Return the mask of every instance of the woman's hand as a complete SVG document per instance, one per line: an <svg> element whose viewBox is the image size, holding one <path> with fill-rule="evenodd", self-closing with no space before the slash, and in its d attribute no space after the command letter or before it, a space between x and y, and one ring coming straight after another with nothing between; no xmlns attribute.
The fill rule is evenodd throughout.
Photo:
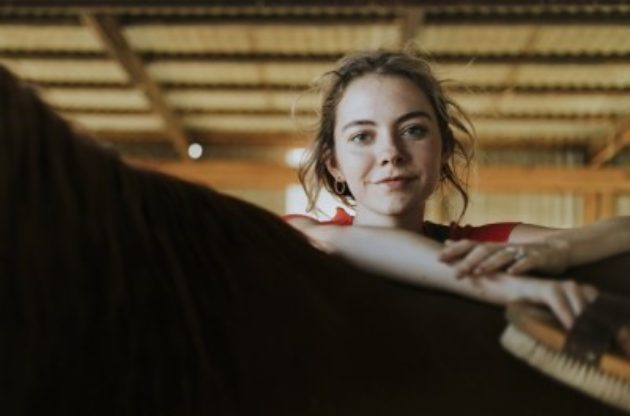
<svg viewBox="0 0 630 416"><path fill-rule="evenodd" d="M465 240L453 241L447 240L439 256L441 261L451 264L457 271L457 277L489 275L500 271L504 271L510 274L522 274L528 272L538 272L548 274L561 274L568 268L569 244L562 240L548 240L540 242L519 244L505 243L484 243L463 239Z"/></svg>
<svg viewBox="0 0 630 416"><path fill-rule="evenodd" d="M528 277L518 277L502 274L492 277L478 279L478 284L482 284L485 289L498 292L504 299L505 303L517 301L526 301L547 306L567 330L572 326L576 318L597 296L597 289L593 286L579 284L571 280L560 281Z"/></svg>

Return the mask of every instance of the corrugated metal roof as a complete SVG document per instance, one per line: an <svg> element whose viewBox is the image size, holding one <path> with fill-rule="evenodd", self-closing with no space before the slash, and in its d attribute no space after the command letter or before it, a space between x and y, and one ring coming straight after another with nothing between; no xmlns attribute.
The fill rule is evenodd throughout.
<svg viewBox="0 0 630 416"><path fill-rule="evenodd" d="M630 24L608 24L604 25L584 24L566 24L562 25L537 24L534 19L531 24L502 25L498 24L444 24L428 26L417 35L416 40L419 45L433 53L452 54L489 54L493 55L548 54L572 55L587 54L605 55L618 54L626 54L630 52Z"/></svg>
<svg viewBox="0 0 630 416"><path fill-rule="evenodd" d="M200 61L193 61L179 62L175 60L161 60L147 64L147 69L152 77L158 82L173 84L204 84L251 85L272 84L282 86L293 85L306 86L326 71L332 69L332 63L313 63L296 61L292 62L288 61L277 62L269 61L265 62L251 61L226 61L220 60L216 62Z"/></svg>
<svg viewBox="0 0 630 416"><path fill-rule="evenodd" d="M86 27L65 25L61 26L55 25L0 24L0 50L10 51L14 50L25 51L48 51L71 52L85 53L86 52L103 52L104 48L94 33Z"/></svg>
<svg viewBox="0 0 630 416"><path fill-rule="evenodd" d="M535 64L512 64L478 63L472 62L466 65L458 64L436 64L436 72L442 79L451 79L460 84L480 87L491 86L511 86L561 88L612 88L625 89L630 88L630 63L624 63L610 62L577 64L573 63Z"/></svg>
<svg viewBox="0 0 630 416"><path fill-rule="evenodd" d="M270 132L299 132L312 131L315 124L315 118L306 116L301 116L291 117L287 115L227 114L219 115L186 115L182 118L186 126L193 129L203 130L251 133Z"/></svg>
<svg viewBox="0 0 630 416"><path fill-rule="evenodd" d="M348 25L331 23L323 24L251 24L192 24L134 25L124 28L124 34L134 49L140 52L179 54L194 53L222 53L237 54L250 53L301 54L337 54L359 49L370 49L384 47L394 47L400 45L401 30L395 23L352 24Z"/></svg>
<svg viewBox="0 0 630 416"><path fill-rule="evenodd" d="M148 111L152 108L149 102L142 92L134 89L125 88L111 89L102 89L49 88L43 89L41 93L45 100L55 107L67 109L89 109L133 111L144 110Z"/></svg>
<svg viewBox="0 0 630 416"><path fill-rule="evenodd" d="M0 58L0 63L19 75L26 80L38 82L54 82L72 84L92 83L101 84L126 84L130 82L129 76L117 62L107 59L98 59L94 58L86 59L56 59L20 58L12 58L6 59Z"/></svg>
<svg viewBox="0 0 630 416"><path fill-rule="evenodd" d="M334 60L348 51L400 46L408 35L435 60L434 69L439 78L451 79L444 85L472 116L482 144L491 142L508 146L512 143L580 143L591 149L606 143L630 112L630 7L529 5L485 7L470 5L405 8L389 7L341 8L337 7L209 8L111 8L101 12L118 18L122 35L183 126L196 132L252 134L308 131L313 125L318 96L305 92L314 80L333 67ZM0 63L38 86L47 100L85 128L100 132L159 132L165 129L158 108L142 91L147 86L137 83L125 70L125 65L109 57L102 41L92 29L80 23L83 9L24 9L0 10ZM298 118L291 118L290 110L297 101ZM406 27L417 20L417 27Z"/></svg>
<svg viewBox="0 0 630 416"><path fill-rule="evenodd" d="M165 126L161 118L156 115L149 114L145 115L124 114L126 115L114 114L71 113L63 113L66 118L80 127L89 131L148 131L159 132L163 130Z"/></svg>
<svg viewBox="0 0 630 416"><path fill-rule="evenodd" d="M319 98L313 94L306 94L296 91L264 91L259 90L247 91L226 89L201 91L188 89L184 90L170 90L165 94L168 100L175 109L198 109L220 111L282 111L288 113L294 107L299 111L313 111L317 109Z"/></svg>
<svg viewBox="0 0 630 416"><path fill-rule="evenodd" d="M610 122L602 121L549 120L522 120L488 119L475 119L475 128L481 144L487 139L491 138L496 144L496 138L506 142L528 140L534 143L538 141L547 142L552 140L557 143L573 143L599 141L608 136L613 131L614 127Z"/></svg>
<svg viewBox="0 0 630 416"><path fill-rule="evenodd" d="M630 113L630 99L624 95L613 95L601 93L586 94L566 93L521 93L510 92L502 94L489 93L463 94L459 93L452 96L469 114L488 114L520 115L559 116L581 116L585 117L602 115L607 116L611 115L620 116Z"/></svg>

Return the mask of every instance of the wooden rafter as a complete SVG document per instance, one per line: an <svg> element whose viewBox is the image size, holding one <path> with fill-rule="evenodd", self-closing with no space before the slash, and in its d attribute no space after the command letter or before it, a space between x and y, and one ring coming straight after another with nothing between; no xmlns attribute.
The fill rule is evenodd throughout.
<svg viewBox="0 0 630 416"><path fill-rule="evenodd" d="M295 170L287 166L268 163L219 160L214 160L207 162L188 163L133 160L131 163L137 166L158 171L186 180L221 189L235 189L239 188L262 189L283 189L290 184L298 181Z"/></svg>
<svg viewBox="0 0 630 416"><path fill-rule="evenodd" d="M514 167L492 166L480 166L476 174L473 183L475 189L484 192L511 193L574 193L578 194L597 193L630 193L630 170L621 168L608 168L597 170L581 167Z"/></svg>
<svg viewBox="0 0 630 416"><path fill-rule="evenodd" d="M599 169L616 156L622 150L627 146L630 145L630 116L627 117L619 123L619 127L611 138L606 144L591 155L588 166L592 169Z"/></svg>
<svg viewBox="0 0 630 416"><path fill-rule="evenodd" d="M477 64L494 64L498 65L519 64L571 64L590 65L623 64L630 63L630 53L620 53L608 56L599 54L549 54L545 55L533 53L480 55L476 54L436 52L431 54L431 59L442 64L458 64L465 65L473 61ZM275 55L262 53L239 53L239 54L199 52L193 53L160 51L159 53L142 52L143 60L149 62L164 59L176 58L178 62L219 62L223 61L238 62L245 64L251 63L274 62L296 62L320 64L325 63L332 63L344 55L340 53L311 52L307 55L294 53L290 54ZM86 60L103 57L103 53L96 51L17 50L0 51L0 59L17 59L60 60ZM417 25L422 25L422 20L417 17L410 16L404 19L400 18L402 38L403 42L410 39L414 19Z"/></svg>
<svg viewBox="0 0 630 416"><path fill-rule="evenodd" d="M400 16L399 20L401 29L401 46L404 47L416 38L418 31L422 29L425 15L425 9L420 7L404 7L399 9Z"/></svg>
<svg viewBox="0 0 630 416"><path fill-rule="evenodd" d="M204 145L215 146L269 146L280 149L305 146L308 140L307 136L294 133L235 133L225 132L191 131L190 135L195 141ZM167 140L163 134L159 132L141 131L100 131L90 134L98 140L113 143L156 143L163 142Z"/></svg>
<svg viewBox="0 0 630 416"><path fill-rule="evenodd" d="M174 9L171 1L163 0L64 0L57 1L42 0L20 0L20 8L31 7L61 8L76 7L89 8L95 10L118 10L122 11L135 9L139 7L149 8ZM476 6L487 7L499 6L506 7L530 6L532 1L526 0L425 0L421 3L425 6L451 6L464 5L468 7ZM288 7L286 5L308 7L338 7L342 5L346 7L366 7L366 2L362 0L345 0L341 2L337 0L296 0L289 2L285 0L266 0L263 4L267 7ZM252 7L261 6L261 0L214 0L210 3L206 0L188 0L184 2L184 6L192 10L201 8L214 9L221 8ZM576 5L593 6L593 0L539 0L535 5L542 6ZM418 0L373 0L368 3L372 7L403 6L413 6L418 4ZM609 5L625 5L627 0L598 0L596 4L600 6Z"/></svg>
<svg viewBox="0 0 630 416"><path fill-rule="evenodd" d="M173 90L218 91L230 90L236 92L293 92L302 93L309 88L309 84L299 85L283 85L275 84L262 86L258 85L244 84L237 85L231 84L206 84L202 83L174 84L166 82L160 84L164 93ZM575 96L605 94L612 97L627 96L630 92L630 85L626 87L603 87L595 84L591 86L571 86L567 87L539 86L514 86L513 90L514 94L537 94L544 98L558 94ZM117 83L102 83L91 81L58 81L30 80L36 85L43 88L53 88L57 87L76 90L95 89L106 91L111 90L119 90L124 87L133 89L134 85ZM499 94L505 90L505 86L489 86L477 87L460 84L444 85L446 92L460 95ZM5 59L0 52L0 60ZM61 60L51 60L52 64ZM245 66L249 62L243 62Z"/></svg>
<svg viewBox="0 0 630 416"><path fill-rule="evenodd" d="M493 114L499 114L501 103L508 97L514 94L514 89L518 82L518 78L521 71L521 64L516 63L512 64L504 80L505 89L490 106L487 110L488 113ZM527 41L520 53L520 54L525 55L532 51L538 40L540 31L540 27L534 27L529 34Z"/></svg>
<svg viewBox="0 0 630 416"><path fill-rule="evenodd" d="M83 22L94 31L101 40L112 57L118 61L127 72L134 84L144 92L153 108L162 119L168 136L180 157L186 161L187 150L190 142L178 118L168 105L159 85L151 79L139 57L135 53L121 33L118 23L114 17L105 15L102 16L87 12L83 12L82 17Z"/></svg>
<svg viewBox="0 0 630 416"><path fill-rule="evenodd" d="M585 168L560 168L538 167L525 168L494 166L480 166L473 177L471 185L474 191L490 193L564 193L587 194L605 193L610 194L630 192L630 170L617 168L602 169L595 171ZM282 188L298 180L294 169L286 166L260 162L217 160L187 164L177 162L142 160L134 160L134 164L166 173L185 179L201 182L210 186L232 188Z"/></svg>

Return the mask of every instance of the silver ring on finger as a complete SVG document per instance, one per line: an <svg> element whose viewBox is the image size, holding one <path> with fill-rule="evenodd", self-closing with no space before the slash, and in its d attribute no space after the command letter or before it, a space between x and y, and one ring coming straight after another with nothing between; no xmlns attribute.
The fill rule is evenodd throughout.
<svg viewBox="0 0 630 416"><path fill-rule="evenodd" d="M524 247L520 246L506 246L504 250L512 255L513 259L515 262L520 260L528 256L527 250Z"/></svg>

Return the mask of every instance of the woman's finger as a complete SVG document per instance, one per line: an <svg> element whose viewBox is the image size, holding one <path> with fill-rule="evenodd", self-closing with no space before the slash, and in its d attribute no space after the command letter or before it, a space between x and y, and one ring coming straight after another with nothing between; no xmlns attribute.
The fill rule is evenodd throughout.
<svg viewBox="0 0 630 416"><path fill-rule="evenodd" d="M510 265L514 262L515 254L513 251L502 248L497 250L479 263L473 270L473 274L478 276L480 275L493 273L503 269Z"/></svg>
<svg viewBox="0 0 630 416"><path fill-rule="evenodd" d="M630 326L626 325L627 326L623 326L617 335L617 343L623 352L626 357L630 357Z"/></svg>
<svg viewBox="0 0 630 416"><path fill-rule="evenodd" d="M525 248L515 260L513 264L505 270L510 274L524 274L525 272L537 269L541 265L542 257L539 251Z"/></svg>
<svg viewBox="0 0 630 416"><path fill-rule="evenodd" d="M584 296L586 300L589 304L595 301L599 293L599 292L596 287L595 287L591 285L581 285L582 291Z"/></svg>
<svg viewBox="0 0 630 416"><path fill-rule="evenodd" d="M500 249L500 246L488 244L478 244L459 262L455 266L456 272L456 276L460 277L472 274L472 272L480 263Z"/></svg>
<svg viewBox="0 0 630 416"><path fill-rule="evenodd" d="M439 260L447 262L460 258L468 253L471 249L475 247L478 243L470 240L465 239L456 241L448 240L445 243L445 245L441 251L439 256Z"/></svg>
<svg viewBox="0 0 630 416"><path fill-rule="evenodd" d="M553 287L548 293L545 298L547 306L551 309L552 312L561 323L565 329L569 329L573 324L575 318L568 300L566 299L564 291L557 287Z"/></svg>
<svg viewBox="0 0 630 416"><path fill-rule="evenodd" d="M567 301L571 309L573 317L576 317L582 313L588 302L581 288L578 284L573 281L567 281L561 284L562 290Z"/></svg>

